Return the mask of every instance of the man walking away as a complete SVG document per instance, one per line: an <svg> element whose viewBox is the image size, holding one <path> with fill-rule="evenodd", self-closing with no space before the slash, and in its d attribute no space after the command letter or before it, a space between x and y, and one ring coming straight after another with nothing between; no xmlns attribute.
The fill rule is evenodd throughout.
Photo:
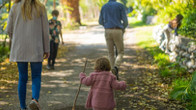
<svg viewBox="0 0 196 110"><path fill-rule="evenodd" d="M99 19L99 24L103 25L105 29L105 37L107 45L109 58L113 74L115 74L118 80L118 69L122 60L124 53L123 32L124 33L126 26L127 28L128 22L125 10L125 6L120 3L116 2L116 0L109 0L109 2L107 3L102 7ZM114 56L114 47L115 45L118 53L118 54L116 58Z"/></svg>

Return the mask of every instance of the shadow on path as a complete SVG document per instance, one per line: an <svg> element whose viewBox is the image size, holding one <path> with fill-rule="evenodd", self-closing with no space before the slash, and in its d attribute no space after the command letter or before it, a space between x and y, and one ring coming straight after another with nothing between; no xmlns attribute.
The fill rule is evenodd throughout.
<svg viewBox="0 0 196 110"><path fill-rule="evenodd" d="M107 57L107 50L105 44L105 40L103 36L104 32L100 27L91 29L91 31L77 34L78 33L70 34L66 34L65 38L67 38L63 40L67 40L66 44L71 44L72 40L75 44L82 42L82 44L71 47L72 49L68 51L65 56L57 59L55 66L55 70L51 71L45 70L42 75L42 87L39 101L41 106L42 110L71 110L80 81L79 80L79 74L83 69L85 58L88 58L86 72L89 76L89 73L94 71L93 69L95 60L100 57ZM135 45L136 41L136 36L134 36L134 32L138 30L134 29L130 29L124 38L125 40L125 52L124 59L120 68L120 79L126 81L128 86L126 91L116 91L116 101L117 103L116 110L171 110L169 109L176 110L181 109L175 103L168 101L168 95L165 95L164 86L161 86L161 80L158 75L155 67L151 66L151 59L149 55ZM0 109L5 110L15 110L19 109L19 103L17 93L17 88L15 84L15 88L11 90L4 90L8 92L0 92ZM84 106L86 101L87 95L90 88L85 86L82 86L77 102L77 110L85 110ZM27 105L31 98L31 81L28 82L27 97ZM9 98L5 96L9 94Z"/></svg>

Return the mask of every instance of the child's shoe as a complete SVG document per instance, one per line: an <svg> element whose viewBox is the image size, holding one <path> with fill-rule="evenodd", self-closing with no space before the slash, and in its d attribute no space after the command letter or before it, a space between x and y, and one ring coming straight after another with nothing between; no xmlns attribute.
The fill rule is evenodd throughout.
<svg viewBox="0 0 196 110"><path fill-rule="evenodd" d="M51 69L50 65L48 65L45 67L49 70L51 70Z"/></svg>
<svg viewBox="0 0 196 110"><path fill-rule="evenodd" d="M31 110L40 110L40 106L38 102L34 99L30 102L29 106Z"/></svg>

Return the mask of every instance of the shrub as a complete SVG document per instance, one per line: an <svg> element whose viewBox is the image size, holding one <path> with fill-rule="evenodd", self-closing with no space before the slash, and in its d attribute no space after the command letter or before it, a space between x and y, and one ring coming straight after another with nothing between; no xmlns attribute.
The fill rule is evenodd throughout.
<svg viewBox="0 0 196 110"><path fill-rule="evenodd" d="M0 46L0 62L4 60L9 54L9 48L7 47Z"/></svg>
<svg viewBox="0 0 196 110"><path fill-rule="evenodd" d="M192 79L187 79L183 78L181 79L176 79L178 80L174 81L172 91L170 93L170 98L172 99L181 100L179 101L184 101L188 102L188 108L192 110L194 110L196 107L196 72L194 72L192 76Z"/></svg>
<svg viewBox="0 0 196 110"><path fill-rule="evenodd" d="M144 22L146 20L146 16L151 15L157 15L158 17L157 23L159 24L163 23L167 24L170 20L174 19L177 14L181 14L185 17L184 18L182 22L182 25L179 31L180 34L187 37L196 38L196 21L195 23L196 17L196 10L195 6L196 2L195 0L158 0L150 0L152 1L146 0L135 0L135 1L132 5L134 9L134 14L137 15L136 12L142 13Z"/></svg>
<svg viewBox="0 0 196 110"><path fill-rule="evenodd" d="M183 21L182 26L179 31L180 34L191 38L196 38L196 21L195 23L196 17L196 9L192 9L194 10L187 10L183 15L184 17Z"/></svg>

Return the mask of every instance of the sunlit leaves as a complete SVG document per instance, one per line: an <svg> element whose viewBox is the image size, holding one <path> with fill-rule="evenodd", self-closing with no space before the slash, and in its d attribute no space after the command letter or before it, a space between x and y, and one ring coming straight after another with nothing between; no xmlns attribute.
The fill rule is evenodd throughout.
<svg viewBox="0 0 196 110"><path fill-rule="evenodd" d="M192 109L196 107L196 103L195 105L196 101L196 72L194 72L191 80L185 79L180 79L175 81L174 84L173 90L171 91L170 96L173 99L181 100L182 101L191 102L191 103L188 107L188 108L190 107Z"/></svg>

